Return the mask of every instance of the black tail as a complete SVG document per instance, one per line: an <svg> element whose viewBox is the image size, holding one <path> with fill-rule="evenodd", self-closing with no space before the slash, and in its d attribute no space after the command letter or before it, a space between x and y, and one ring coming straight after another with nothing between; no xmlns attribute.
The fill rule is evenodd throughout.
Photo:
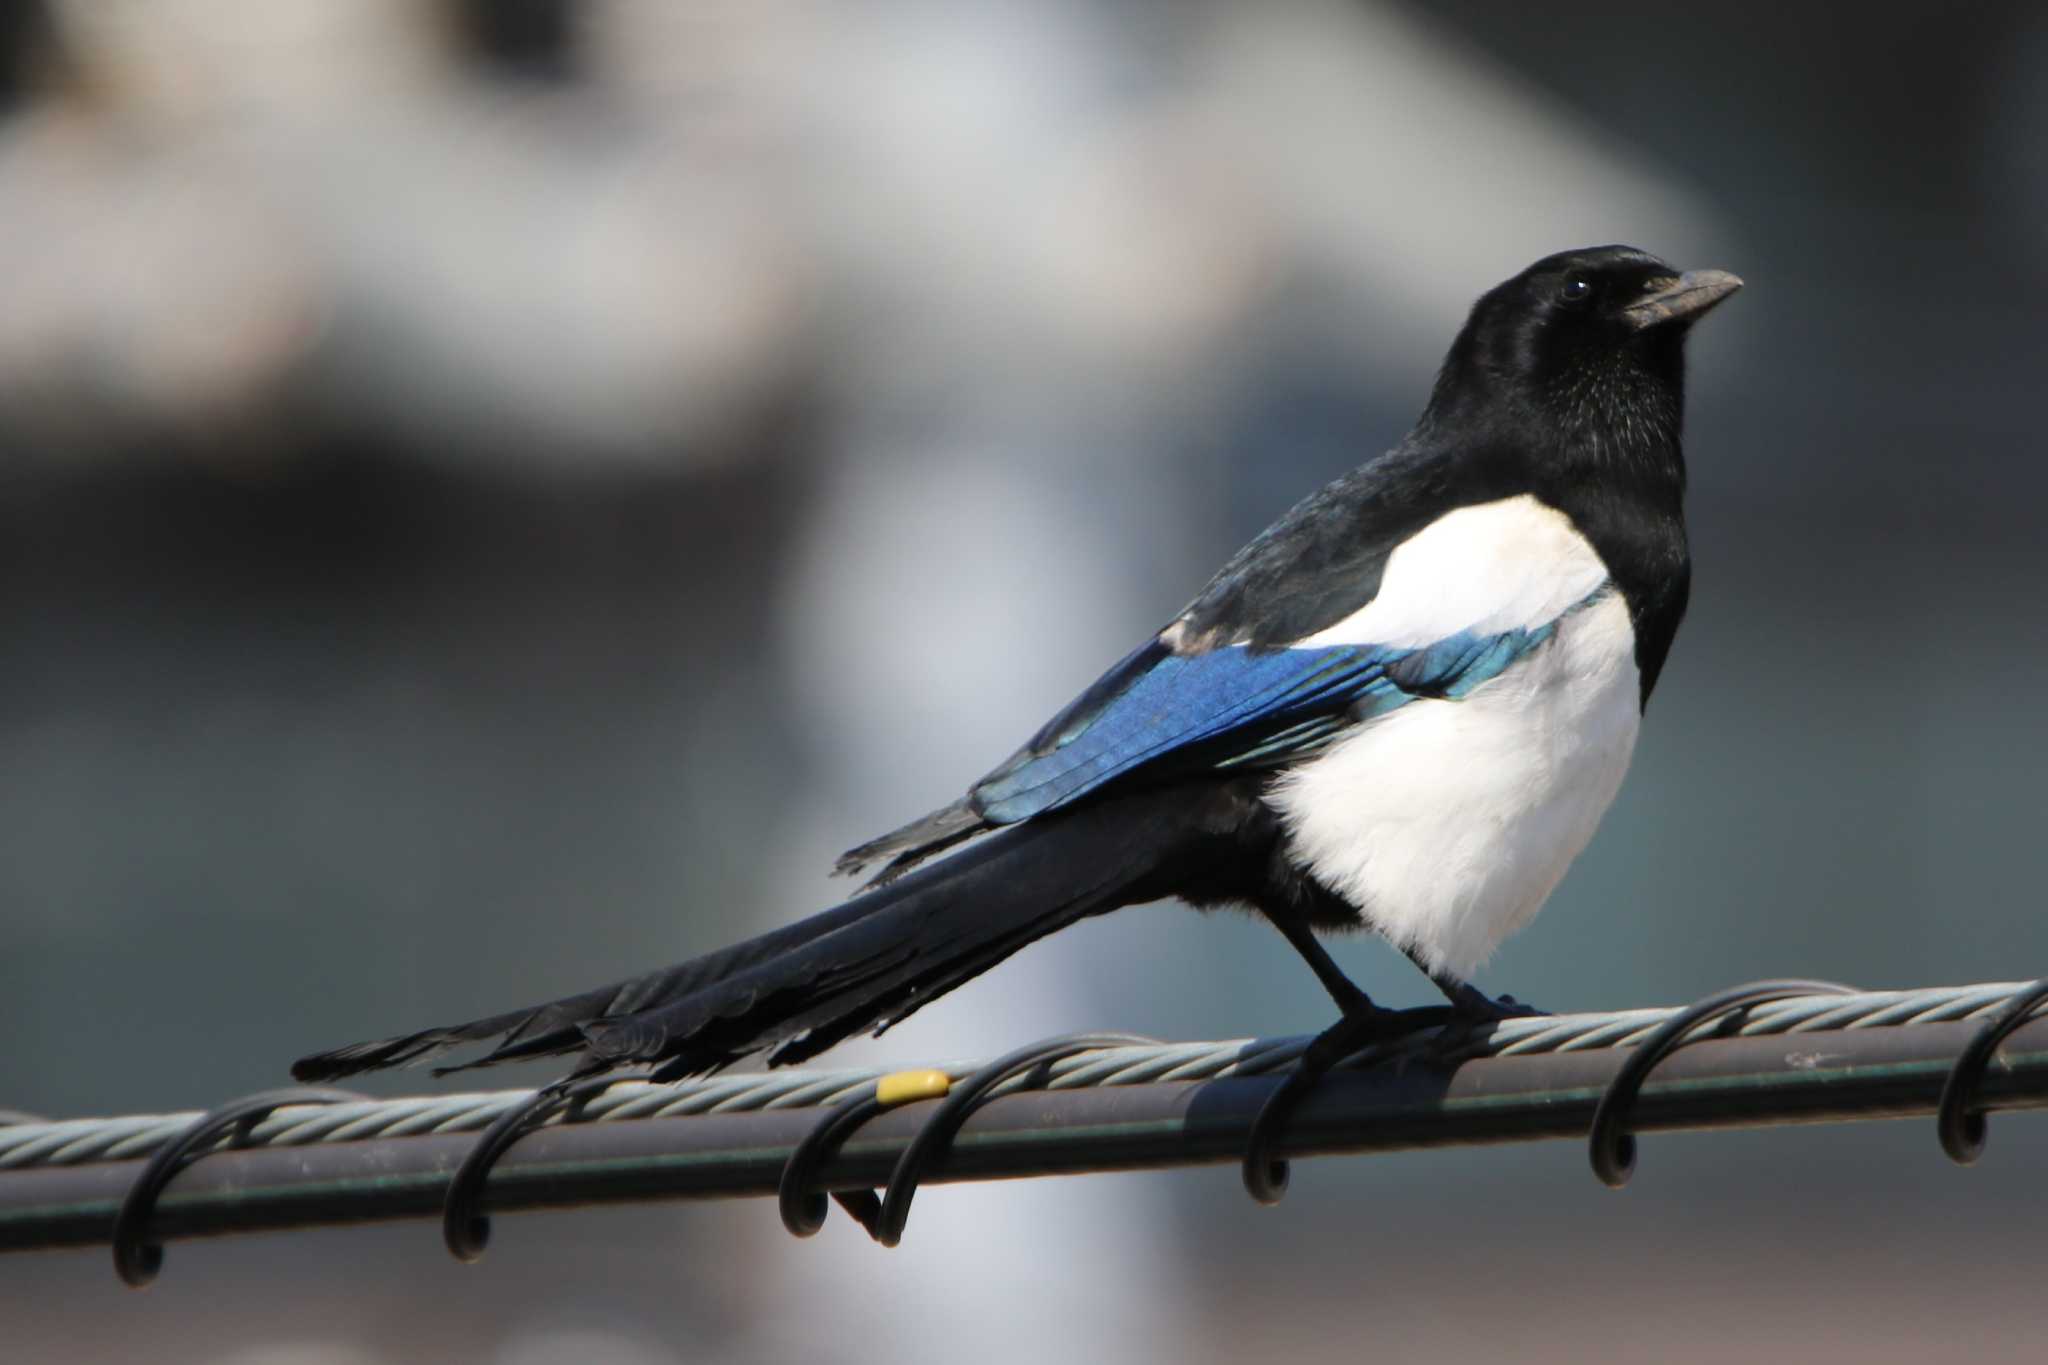
<svg viewBox="0 0 2048 1365"><path fill-rule="evenodd" d="M581 1052L580 1074L632 1063L658 1063L662 1079L707 1072L772 1046L771 1066L807 1059L862 1029L884 1029L1031 942L1082 918L1173 893L1190 853L1219 828L1212 792L1167 788L1113 798L1007 829L940 862L857 896L836 909L669 969L534 1008L316 1054L294 1063L294 1078L315 1082L422 1061L463 1043L500 1039L494 1051L451 1070Z"/></svg>

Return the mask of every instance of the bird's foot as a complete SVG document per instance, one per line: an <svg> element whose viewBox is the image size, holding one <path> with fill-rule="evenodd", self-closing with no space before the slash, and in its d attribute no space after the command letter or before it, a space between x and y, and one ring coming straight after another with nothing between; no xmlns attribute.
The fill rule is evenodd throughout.
<svg viewBox="0 0 2048 1365"><path fill-rule="evenodd" d="M1498 1025L1507 1020L1549 1016L1547 1012L1521 1002L1509 995L1491 998L1465 982L1443 987L1450 1001L1449 1020L1424 1049L1425 1059L1438 1066L1449 1067L1471 1055L1475 1039L1487 1036Z"/></svg>
<svg viewBox="0 0 2048 1365"><path fill-rule="evenodd" d="M1489 997L1467 983L1461 983L1445 993L1450 997L1454 1023L1468 1026L1492 1024L1511 1019L1549 1016L1550 1012L1516 1000L1513 996L1504 994L1498 997Z"/></svg>
<svg viewBox="0 0 2048 1365"><path fill-rule="evenodd" d="M1284 1194L1288 1178L1288 1163L1271 1155L1272 1146L1282 1126L1306 1093L1339 1063L1371 1044L1391 1041L1450 1022L1456 1014L1454 1006L1434 1006L1392 1011L1372 1004L1361 995L1362 1006L1348 1010L1340 1020L1311 1041L1279 1087L1271 1093L1254 1120L1242 1164L1242 1176L1247 1191L1261 1204L1276 1204Z"/></svg>

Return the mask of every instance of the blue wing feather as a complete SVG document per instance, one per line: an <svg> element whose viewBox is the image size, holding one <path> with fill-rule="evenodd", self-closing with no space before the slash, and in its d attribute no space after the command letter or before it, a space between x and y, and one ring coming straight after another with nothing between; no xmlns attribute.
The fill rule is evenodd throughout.
<svg viewBox="0 0 2048 1365"><path fill-rule="evenodd" d="M1113 691L1099 683L1028 746L973 788L973 805L993 824L1013 823L1066 804L1140 767L1235 768L1274 766L1313 753L1359 722L1390 712L1420 697L1457 698L1500 673L1551 637L1555 623L1497 633L1462 632L1420 648L1344 645L1310 649L1255 650L1235 645L1183 656L1153 645L1137 652L1102 681L1122 684Z"/></svg>

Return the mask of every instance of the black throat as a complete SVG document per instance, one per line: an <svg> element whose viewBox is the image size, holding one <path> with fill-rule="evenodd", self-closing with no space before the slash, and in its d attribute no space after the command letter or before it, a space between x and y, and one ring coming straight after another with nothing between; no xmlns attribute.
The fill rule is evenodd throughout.
<svg viewBox="0 0 2048 1365"><path fill-rule="evenodd" d="M1537 498L1568 516L1601 557L1627 605L1633 631L1642 705L1646 707L1673 643L1689 600L1691 565L1682 512L1682 486L1588 484L1574 479L1540 481Z"/></svg>
<svg viewBox="0 0 2048 1365"><path fill-rule="evenodd" d="M1539 398L1550 449L1536 457L1537 496L1569 517L1602 558L1627 604L1634 633L1642 703L1646 707L1690 599L1691 562L1683 512L1686 476L1681 437L1683 405L1682 337L1674 333L1649 339L1646 352L1632 349L1547 376Z"/></svg>

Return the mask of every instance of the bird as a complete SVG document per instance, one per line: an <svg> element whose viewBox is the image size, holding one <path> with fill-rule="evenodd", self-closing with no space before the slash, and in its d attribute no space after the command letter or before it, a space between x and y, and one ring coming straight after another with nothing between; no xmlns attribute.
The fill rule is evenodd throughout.
<svg viewBox="0 0 2048 1365"><path fill-rule="evenodd" d="M1229 559L1200 593L954 802L844 854L835 871L872 874L856 893L821 913L677 965L540 1005L311 1054L291 1068L306 1083L432 1060L465 1043L494 1046L440 1074L536 1058L571 1057L562 1085L634 1066L659 1081L704 1074L762 1054L770 1067L801 1062L860 1032L879 1033L1049 933L1122 907L1174 897L1200 910L1234 906L1270 921L1307 965L1339 1013L1303 1060L1321 1067L1365 1041L1415 1028L1416 1016L1480 1026L1532 1011L1510 996L1487 997L1472 980L1497 945L1538 913L1615 798L1690 596L1691 563L1684 513L1684 349L1692 324L1743 285L1725 270L1680 270L1639 249L1614 244L1550 254L1479 297L1449 347L1418 421L1401 441L1307 497ZM1382 1007L1343 974L1320 935L1372 930L1418 965L1445 1000L1421 1011Z"/></svg>

